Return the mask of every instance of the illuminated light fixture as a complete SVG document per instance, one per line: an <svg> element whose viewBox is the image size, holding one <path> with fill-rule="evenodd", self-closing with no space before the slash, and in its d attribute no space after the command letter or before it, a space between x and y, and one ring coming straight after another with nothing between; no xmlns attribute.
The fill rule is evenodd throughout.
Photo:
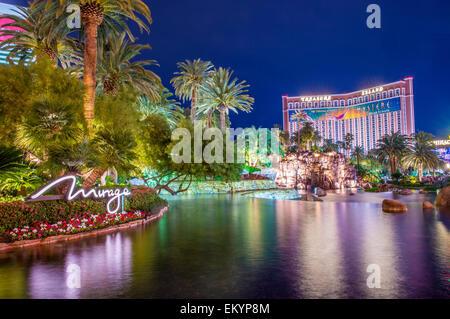
<svg viewBox="0 0 450 319"><path fill-rule="evenodd" d="M41 201L61 199L64 198L68 201L72 201L80 197L85 199L88 198L94 198L99 199L110 198L106 206L108 213L113 214L117 213L121 205L121 196L130 196L131 192L128 188L118 189L88 189L90 190L81 189L75 192L76 176L69 175L57 179L53 181L46 185L36 192L28 197L25 201ZM64 196L57 195L55 196L41 196L51 189L57 185L67 181L72 181L69 188ZM110 205L116 202L115 208L113 210Z"/></svg>
<svg viewBox="0 0 450 319"><path fill-rule="evenodd" d="M385 89L382 87L376 87L378 88L366 89L368 90L363 90L361 95L369 95L369 94L382 92Z"/></svg>

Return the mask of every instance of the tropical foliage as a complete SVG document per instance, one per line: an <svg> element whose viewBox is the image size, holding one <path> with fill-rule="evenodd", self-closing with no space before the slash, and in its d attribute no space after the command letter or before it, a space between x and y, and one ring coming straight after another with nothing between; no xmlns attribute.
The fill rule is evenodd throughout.
<svg viewBox="0 0 450 319"><path fill-rule="evenodd" d="M29 7L19 7L14 14L7 14L2 17L11 21L7 24L8 28L2 31L2 35L10 38L0 43L0 47L9 49L10 53L9 58L12 60L31 60L35 58L40 59L45 56L49 58L55 63L60 62L63 66L67 67L74 58L76 58L75 43L74 39L69 37L70 31L64 21L56 18L51 6L44 1L32 1Z"/></svg>
<svg viewBox="0 0 450 319"><path fill-rule="evenodd" d="M149 99L155 101L159 99L159 91L161 84L160 78L153 72L146 68L159 65L155 60L145 60L131 61L141 54L142 50L151 48L151 46L132 43L126 39L126 33L123 33L118 37L111 33L107 36L107 41L104 45L99 47L97 74L99 85L102 89L104 94L117 95L120 86L129 86L137 89Z"/></svg>
<svg viewBox="0 0 450 319"><path fill-rule="evenodd" d="M403 163L407 166L412 168L418 171L419 181L422 181L424 169L437 169L440 165L440 161L436 153L433 151L434 147L432 143L433 135L423 132L418 132L410 141L411 144L408 150L403 159Z"/></svg>
<svg viewBox="0 0 450 319"><path fill-rule="evenodd" d="M199 99L201 87L210 80L213 70L213 64L209 61L203 61L200 59L193 60L195 61L187 60L184 62L180 62L177 64L179 71L175 73L175 77L171 81L171 82L175 89L175 94L184 102L190 99L191 103L191 112L190 116L192 121L195 121L197 117L197 113L196 109Z"/></svg>
<svg viewBox="0 0 450 319"><path fill-rule="evenodd" d="M407 151L407 141L406 137L398 132L396 132L390 135L386 135L378 141L377 146L375 150L375 154L380 161L389 163L390 168L390 172L393 173L397 171L399 163Z"/></svg>
<svg viewBox="0 0 450 319"><path fill-rule="evenodd" d="M200 109L202 113L208 115L208 128L211 122L210 119L212 113L216 111L220 112L220 128L225 131L226 127L226 116L230 110L238 114L238 110L246 112L251 112L254 100L248 93L248 89L249 85L244 81L238 82L238 78L232 78L234 71L220 67L214 70L210 80L201 85L201 96L202 96Z"/></svg>
<svg viewBox="0 0 450 319"><path fill-rule="evenodd" d="M173 159L173 154L174 146L180 142L179 140L172 140L172 131L166 119L162 115L155 114L146 118L143 122L144 128L140 137L140 143L139 148L142 150L140 162L145 167L151 167L153 170L140 176L148 183L158 191L163 189L172 194L186 191L194 178L219 178L223 180L234 180L239 179L242 168L241 164L227 163L207 163L203 161L200 163L195 163L194 158L194 147L190 148L189 153L190 161L176 163ZM191 121L185 119L180 121L176 129L183 130L187 133L186 138L189 139L189 145L194 145L194 127ZM177 189L172 189L169 184L177 184ZM203 140L202 150L208 142ZM225 153L219 155L225 159ZM226 146L222 149L226 152ZM224 137L222 142L227 141Z"/></svg>
<svg viewBox="0 0 450 319"><path fill-rule="evenodd" d="M118 175L126 178L147 176L150 171L161 177L154 188L161 189L161 181L187 181L193 178L214 178L229 180L239 178L242 167L236 164L209 163L174 165L169 149L174 146L171 136L175 127L193 131L193 124L186 120L185 112L176 96L183 102L191 101L190 114L192 120L199 119L209 126L220 126L223 130L230 125L229 110L249 112L255 100L248 95L248 84L235 78L232 70L221 67L215 68L211 62L198 59L178 63L178 70L171 82L175 90L175 95L161 85L161 80L151 69L158 65L155 60L139 58L144 51L151 48L149 44L137 44L127 22L135 21L142 31L148 31L151 20L150 10L144 1L132 0L59 0L55 1L33 0L28 8L19 8L17 16L12 16L6 32L10 37L3 45L14 44L10 65L0 66L0 145L9 150L18 147L21 160L17 160L17 172L5 174L1 180L2 189L8 188L27 193L35 187L33 180L44 181L70 173L80 177L82 186L87 187L99 182L106 183L108 173L115 182ZM74 4L80 5L82 28L68 30L66 8Z"/></svg>

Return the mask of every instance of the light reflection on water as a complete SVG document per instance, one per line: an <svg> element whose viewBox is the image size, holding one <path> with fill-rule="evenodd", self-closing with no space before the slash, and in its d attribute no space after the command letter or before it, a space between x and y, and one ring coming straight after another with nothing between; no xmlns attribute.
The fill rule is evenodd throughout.
<svg viewBox="0 0 450 319"><path fill-rule="evenodd" d="M41 247L0 254L0 298L103 298L107 297L140 298L413 298L450 297L450 284L445 277L449 275L450 241L450 213L436 211L422 212L422 201L433 197L416 194L400 198L407 204L409 211L405 214L382 214L381 209L382 198L393 198L392 194L374 194L360 193L354 196L342 194L329 194L323 203L266 200L224 195L218 196L191 196L170 198L170 212L155 223L138 228L74 242ZM366 270L369 264L378 264L381 268L381 289L369 289L366 284L368 274ZM71 263L81 266L81 289L67 288L67 268Z"/></svg>

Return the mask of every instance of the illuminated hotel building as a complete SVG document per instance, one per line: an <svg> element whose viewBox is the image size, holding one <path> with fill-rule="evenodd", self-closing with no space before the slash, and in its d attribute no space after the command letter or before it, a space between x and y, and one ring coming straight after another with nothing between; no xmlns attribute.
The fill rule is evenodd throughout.
<svg viewBox="0 0 450 319"><path fill-rule="evenodd" d="M306 121L312 122L315 128L321 134L322 142L326 139L330 139L334 142L343 141L347 133L351 133L354 138L353 146L360 146L367 151L375 148L378 140L384 136L396 132L400 132L405 135L415 134L413 78L408 77L400 81L358 91L350 93L316 96L302 96L294 97L282 96L283 112L283 128L292 135L298 130L298 117L302 117Z"/></svg>

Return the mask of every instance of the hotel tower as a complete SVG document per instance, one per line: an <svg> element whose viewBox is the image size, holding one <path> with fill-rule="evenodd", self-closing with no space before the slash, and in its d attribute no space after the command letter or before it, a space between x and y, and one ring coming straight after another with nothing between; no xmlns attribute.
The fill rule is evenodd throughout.
<svg viewBox="0 0 450 319"><path fill-rule="evenodd" d="M299 120L301 125L302 121L312 122L316 130L320 132L323 141L330 138L334 142L343 141L347 133L351 133L354 138L353 146L360 146L367 151L375 148L378 140L384 136L396 132L406 135L415 134L413 78L408 77L400 81L382 85L349 93L317 96L302 96L294 97L282 96L283 120L284 129L292 135L298 130Z"/></svg>

